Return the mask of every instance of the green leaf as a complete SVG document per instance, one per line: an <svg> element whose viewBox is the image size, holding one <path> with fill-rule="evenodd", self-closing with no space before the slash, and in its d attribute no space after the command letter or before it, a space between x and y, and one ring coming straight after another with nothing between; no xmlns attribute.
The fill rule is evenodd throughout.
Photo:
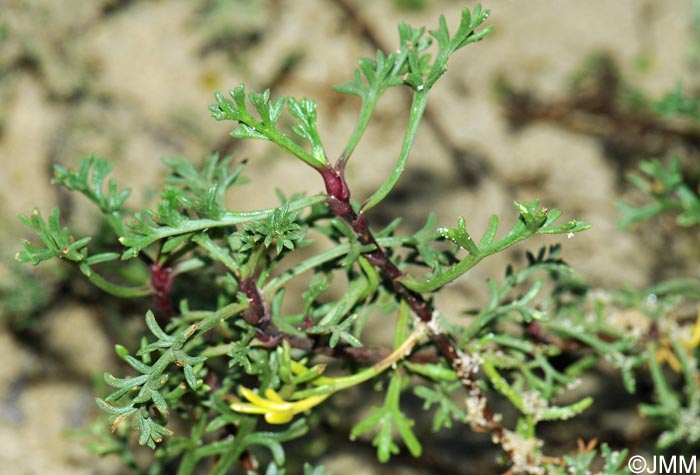
<svg viewBox="0 0 700 475"><path fill-rule="evenodd" d="M481 5L477 5L474 10L472 15L467 8L463 10L460 23L458 29L452 37L450 36L444 16L440 17L438 30L430 31L430 35L437 40L438 46L438 54L432 66L424 83L427 88L432 87L437 80L446 72L448 59L453 54L458 50L471 43L481 40L492 31L493 27L490 26L476 33L475 29L485 22L489 15L489 10L482 11Z"/></svg>
<svg viewBox="0 0 700 475"><path fill-rule="evenodd" d="M286 98L281 98L271 103L269 102L270 96L270 90L266 89L263 93L250 93L248 96L250 101L254 106L262 121L265 125L274 126L278 121L283 109Z"/></svg>
<svg viewBox="0 0 700 475"><path fill-rule="evenodd" d="M289 208L289 203L285 203L282 207L276 209L268 216L263 220L253 221L244 225L244 231L235 234L240 238L242 245L239 251L246 251L262 245L267 249L273 243L275 243L275 249L277 254L281 254L284 250L294 250L296 243L301 242L305 234L305 229L298 225L299 213L290 213Z"/></svg>
<svg viewBox="0 0 700 475"><path fill-rule="evenodd" d="M216 152L209 156L200 169L195 168L190 161L183 158L166 158L162 161L172 170L165 181L168 186L161 194L162 201L158 209L158 223L177 226L193 213L202 218L219 219L226 211L225 196L229 188L247 183L247 179L240 177L245 167L245 162L235 167L231 168L233 157L229 155L222 158Z"/></svg>
<svg viewBox="0 0 700 475"><path fill-rule="evenodd" d="M404 366L410 370L410 371L435 381L454 381L457 377L457 373L451 368L438 364L432 364L428 363L424 364L418 364L405 361Z"/></svg>
<svg viewBox="0 0 700 475"><path fill-rule="evenodd" d="M195 372L192 366L187 363L183 368L185 379L189 387L193 390L197 389L198 385L196 377Z"/></svg>
<svg viewBox="0 0 700 475"><path fill-rule="evenodd" d="M135 358L129 355L125 355L122 359L123 359L133 368L137 371L143 374L148 374L152 368Z"/></svg>
<svg viewBox="0 0 700 475"><path fill-rule="evenodd" d="M168 413L168 403L165 399L182 390L180 377L174 377L171 368L173 364L183 368L184 379L192 390L199 388L196 374L206 357L199 355L189 355L182 347L198 332L206 332L222 324L226 319L239 314L246 308L246 304L233 303L223 307L215 312L204 312L205 316L197 323L183 326L174 331L172 335L167 333L158 325L152 312L146 313L146 322L149 329L159 340L150 344L143 343L139 353L143 361L137 360L129 355L123 347L116 348L119 355L138 371L144 373L139 376L131 378L117 378L109 374L105 374L105 383L118 389L105 398L97 401L99 407L119 419L114 419L115 423L135 415L134 423L140 431L139 442L152 448L171 432L158 422L153 421L149 415L149 408L156 408L161 417L165 419ZM144 362L151 361L149 354L158 350L159 356L153 364L149 365ZM121 403L121 407L111 405L117 401Z"/></svg>
<svg viewBox="0 0 700 475"><path fill-rule="evenodd" d="M384 463L388 461L392 455L398 454L400 449L393 439L393 428L395 427L399 435L411 454L415 457L419 457L422 452L421 444L412 432L413 421L407 418L400 409L399 405L401 389L401 377L395 373L391 379L383 407L373 407L369 416L355 425L351 432L351 438L354 439L376 427L376 435L372 441L377 450L377 457L380 462Z"/></svg>
<svg viewBox="0 0 700 475"><path fill-rule="evenodd" d="M612 451L608 445L604 443L601 447L601 451L605 462L602 475L629 475L630 472L626 463L627 459L628 450L624 449L620 451Z"/></svg>
<svg viewBox="0 0 700 475"><path fill-rule="evenodd" d="M311 146L312 154L318 163L327 163L327 159L325 155L324 148L318 133L317 124L316 103L306 98L304 98L299 101L293 98L288 98L287 105L290 113L299 120L298 124L293 126L292 129L297 135L309 142Z"/></svg>
<svg viewBox="0 0 700 475"><path fill-rule="evenodd" d="M605 463L602 471L598 472L601 475L630 475L630 471L627 465L627 450L617 451L612 451L607 444L602 444L601 449L602 457ZM592 469L591 466L597 454L595 450L589 451L581 451L574 456L565 454L564 459L566 465L565 469L567 474L576 475L590 475Z"/></svg>
<svg viewBox="0 0 700 475"><path fill-rule="evenodd" d="M362 342L353 334L352 327L357 319L358 314L352 314L337 324L329 323L316 325L305 331L310 334L330 334L329 347L334 348L341 340L353 346L358 347L362 346Z"/></svg>
<svg viewBox="0 0 700 475"><path fill-rule="evenodd" d="M217 219L204 218L200 219L185 219L178 225L162 225L153 219L154 213L148 210L135 214L135 222L130 224L128 233L120 238L120 242L128 249L122 254L122 259L126 260L134 257L146 247L158 241L177 236L217 228L224 228L269 218L278 208L246 212L226 212ZM295 213L313 205L325 201L325 196L318 195L293 200L286 204L288 213Z"/></svg>
<svg viewBox="0 0 700 475"><path fill-rule="evenodd" d="M147 414L147 412L140 410L137 414L136 421L140 430L139 443L141 445L145 445L155 450L157 444L162 442L164 437L172 435L172 431L154 421Z"/></svg>
<svg viewBox="0 0 700 475"><path fill-rule="evenodd" d="M96 158L93 154L79 160L78 171L72 171L60 165L54 165L54 182L60 184L68 189L80 192L98 206L106 214L117 212L122 208L130 193L129 189L118 191L115 180L110 179L107 185L107 190L104 189L105 180L115 165L104 158Z"/></svg>
<svg viewBox="0 0 700 475"><path fill-rule="evenodd" d="M146 314L145 320L148 328L151 332L158 340L172 344L175 339L170 335L163 331L157 322L155 316L153 312L149 310Z"/></svg>
<svg viewBox="0 0 700 475"><path fill-rule="evenodd" d="M381 185L366 201L362 207L362 212L366 213L385 199L398 182L404 170L414 142L417 131L427 103L427 89L422 89L414 93L410 116L401 150L399 154L399 158L392 172Z"/></svg>
<svg viewBox="0 0 700 475"><path fill-rule="evenodd" d="M269 102L269 91L248 94L248 99L253 105L259 117L255 118L248 109L244 85L242 84L228 92L232 100L225 98L220 92L215 94L216 104L209 107L212 115L216 120L231 120L239 123L239 128L233 131L232 135L236 138L243 138L268 140L278 145L316 169L324 168L328 166L316 127L316 120L315 103L306 99L299 101L289 98L284 98ZM311 154L276 127L284 102L287 101L290 113L301 121L294 129L296 133L309 141L312 148Z"/></svg>
<svg viewBox="0 0 700 475"><path fill-rule="evenodd" d="M367 79L367 86L363 84L359 71L355 71L355 81L341 88L341 91L356 94L363 98L363 105L357 125L340 159L341 163L352 153L368 123L379 95L392 85L397 85L399 76L402 82L413 88L414 94L407 127L399 157L393 171L376 192L366 200L362 208L365 213L384 200L395 186L402 174L414 142L416 133L427 103L427 94L431 88L447 69L447 62L454 52L471 42L479 40L491 31L489 27L475 34L474 30L488 18L488 11L482 12L481 7L476 6L473 17L468 10L463 11L462 22L455 37L450 40L444 18L441 17L439 30L430 33L438 42L438 55L431 66L431 55L425 51L431 43L430 38L424 38L425 28L416 29L403 23L399 25L399 49L397 53L386 56L378 54L376 61L367 60L360 63L360 68ZM393 67L388 66L393 59Z"/></svg>
<svg viewBox="0 0 700 475"><path fill-rule="evenodd" d="M256 335L254 327L249 327L244 334L240 336L238 340L231 342L230 350L226 353L230 357L229 364L229 368L242 367L246 374L262 374L264 370L264 366L268 364L268 360L265 354L261 353L251 346L250 343Z"/></svg>
<svg viewBox="0 0 700 475"><path fill-rule="evenodd" d="M687 185L678 158L674 157L667 166L657 160L640 162L639 169L644 176L628 175L627 179L647 196L650 203L635 206L622 202L616 203L623 216L618 224L622 227L626 227L647 219L664 212L678 212L676 221L681 226L688 227L700 224L700 194Z"/></svg>
<svg viewBox="0 0 700 475"><path fill-rule="evenodd" d="M112 415L126 417L136 412L138 409L130 406L122 407L117 407L112 405L106 401L100 398L96 398L96 402L99 408L108 413Z"/></svg>
<svg viewBox="0 0 700 475"><path fill-rule="evenodd" d="M479 250L478 246L474 242L469 234L466 230L464 217L460 217L458 220L458 228L439 228L438 231L444 238L449 240L471 253L478 256Z"/></svg>
<svg viewBox="0 0 700 475"><path fill-rule="evenodd" d="M282 288L274 296L270 308L270 314L272 321L277 327L281 331L284 333L300 337L304 337L304 332L298 330L295 326L288 322L286 317L282 315L282 306L286 289Z"/></svg>
<svg viewBox="0 0 700 475"><path fill-rule="evenodd" d="M60 227L60 212L59 208L54 208L48 218L48 222L43 219L38 209L34 209L29 217L20 214L19 219L36 232L46 248L37 248L27 241L23 242L24 250L19 252L14 258L20 263L30 262L35 266L46 259L58 258L76 262L84 262L88 256L87 245L90 241L91 237L86 237L76 240L72 237L68 228Z"/></svg>
<svg viewBox="0 0 700 475"><path fill-rule="evenodd" d="M403 85L402 72L404 63L406 59L407 51L402 49L399 53L393 52L387 55L378 50L376 54L376 60L365 58L359 59L359 67L354 70L354 80L333 88L338 92L356 95L362 99L362 105L355 128L341 157L341 161L345 161L353 152L365 131L373 114L378 100L389 87Z"/></svg>
<svg viewBox="0 0 700 475"><path fill-rule="evenodd" d="M560 225L556 224L562 213L555 209L549 210L539 207L539 199L531 202L515 202L514 205L519 214L519 218L508 233L496 241L496 234L499 222L497 217L493 216L490 220L489 224L480 241L478 246L468 239L469 235L461 222L455 230L443 229L443 235L469 250L469 254L453 266L437 275L429 275L427 279L421 282L409 277L401 279L402 283L412 290L420 293L427 292L432 292L451 282L472 268L483 259L491 255L502 251L536 234L565 234L569 237L591 227L588 223L572 220Z"/></svg>
<svg viewBox="0 0 700 475"><path fill-rule="evenodd" d="M479 243L479 247L486 248L492 245L496 235L498 229L499 223L499 219L496 215L492 215L489 220L487 227Z"/></svg>
<svg viewBox="0 0 700 475"><path fill-rule="evenodd" d="M661 115L666 117L671 116L684 116L694 120L696 122L700 122L700 97L689 95L685 95L683 91L683 84L679 81L674 90L664 96L655 106Z"/></svg>
<svg viewBox="0 0 700 475"><path fill-rule="evenodd" d="M455 403L451 393L457 390L461 387L461 383L457 381L449 385L443 381L436 385L434 389L424 386L416 386L413 391L415 395L424 400L423 410L429 410L433 405L437 405L432 426L432 431L436 432L444 428L451 428L453 420L463 423L467 422L467 416L463 409Z"/></svg>

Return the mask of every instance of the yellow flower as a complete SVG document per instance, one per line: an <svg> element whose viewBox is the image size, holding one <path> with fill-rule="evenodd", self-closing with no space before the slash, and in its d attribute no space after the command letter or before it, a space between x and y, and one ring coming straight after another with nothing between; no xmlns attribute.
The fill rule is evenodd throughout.
<svg viewBox="0 0 700 475"><path fill-rule="evenodd" d="M667 363L672 370L676 372L680 372L681 368L681 363L677 357L670 348L670 345L667 339L661 340L661 346L656 351L656 360L661 364Z"/></svg>
<svg viewBox="0 0 700 475"><path fill-rule="evenodd" d="M671 348L670 342L666 339L661 339L661 345L656 352L656 358L658 362L663 364L665 362L676 372L680 372L682 368L681 362ZM700 345L700 308L699 306L696 322L693 328L691 337L687 340L683 340L681 343L684 348L689 352Z"/></svg>
<svg viewBox="0 0 700 475"><path fill-rule="evenodd" d="M231 409L237 412L241 412L251 414L264 414L265 420L271 424L283 424L289 422L297 414L303 413L324 401L331 394L326 394L314 396L292 402L286 401L274 390L268 387L264 392L265 397L262 397L252 390L248 388L240 386L240 394L250 402L248 403L237 401L230 405Z"/></svg>
<svg viewBox="0 0 700 475"><path fill-rule="evenodd" d="M700 307L698 307L697 319L694 327L692 333L690 340L686 340L682 343L686 349L691 350L696 347L700 346Z"/></svg>
<svg viewBox="0 0 700 475"><path fill-rule="evenodd" d="M271 424L283 424L289 422L297 414L305 412L318 405L331 395L339 391L358 385L375 377L394 365L408 354L427 331L427 325L421 324L388 356L374 365L359 372L348 376L334 378L322 376L326 365L317 365L312 368L308 368L303 364L293 360L289 360L289 368L296 377L298 383L304 382L309 383L315 387L295 391L291 396L295 401L286 401L274 390L268 387L264 392L264 398L256 392L243 386L239 387L240 393L248 402L235 401L229 406L233 411L251 414L263 414L267 422Z"/></svg>

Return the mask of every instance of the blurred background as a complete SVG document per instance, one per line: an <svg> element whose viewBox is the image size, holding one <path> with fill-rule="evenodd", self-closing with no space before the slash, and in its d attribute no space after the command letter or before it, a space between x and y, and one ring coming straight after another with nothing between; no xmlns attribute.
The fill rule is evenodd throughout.
<svg viewBox="0 0 700 475"><path fill-rule="evenodd" d="M250 90L272 89L272 95L306 96L318 101L320 129L330 156L339 154L352 130L359 100L333 92L331 86L348 81L359 57L396 48L398 21L434 28L441 13L454 30L461 9L477 3L447 0L257 0L0 0L0 243L0 467L12 467L15 474L124 474L119 460L97 458L84 448L80 428L91 424L97 412L93 395L104 371L116 366L112 348L125 324L140 321L149 302L126 303L109 300L57 263L36 269L15 264L12 259L30 233L15 217L37 207L45 215L59 204L67 222L82 235L98 230L96 215L85 200L50 185L53 165L75 166L79 157L92 153L112 159L119 184L133 189L129 203L134 209L154 204L165 170L160 158L183 156L200 163L211 151L235 154L237 160L249 159L247 189L231 197L231 207L249 210L278 203L273 190L322 192L317 174L265 144L235 143L229 135L231 124L214 122L207 111L215 93L245 83ZM641 160L673 154L696 161L700 130L686 124L661 124L647 107L681 82L692 91L700 85L700 2L689 0L560 0L499 0L487 3L495 33L455 55L447 75L436 86L407 171L391 197L369 217L377 226L404 215L403 230L412 233L423 225L428 210L437 212L439 225L450 225L463 215L473 233L480 234L492 213L515 218L512 201L540 198L544 206L562 208L565 217L590 221L594 228L564 243L563 257L591 285L609 288L641 287L661 278L696 273L698 253L689 236L662 228L636 232L619 230L615 199L634 197L623 177ZM407 118L408 94L396 89L383 100L347 171L355 199L362 200L386 178L398 154ZM507 262L519 262L524 252L523 246L487 262L439 296L444 313L483 303L486 277L501 276ZM372 454L370 449L327 455L322 463L339 474L377 474L357 454ZM414 468L406 473L435 473L430 467Z"/></svg>

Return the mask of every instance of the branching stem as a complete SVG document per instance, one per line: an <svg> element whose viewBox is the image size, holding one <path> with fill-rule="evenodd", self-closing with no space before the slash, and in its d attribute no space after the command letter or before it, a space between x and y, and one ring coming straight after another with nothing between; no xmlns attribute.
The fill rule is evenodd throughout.
<svg viewBox="0 0 700 475"><path fill-rule="evenodd" d="M501 440L505 432L498 415L494 414L487 405L485 395L473 377L479 367L468 364L466 356L442 329L437 320L439 314L423 296L405 286L400 280L404 275L390 259L384 249L379 244L370 229L366 215L361 211L356 214L350 203L350 191L341 169L330 167L321 171L328 195L327 202L334 214L349 223L361 244L374 246L372 250L363 254L370 263L380 270L383 276L390 284L394 292L407 303L411 310L428 329L428 336L458 374L471 399L480 410L480 414L472 421L473 429L490 433L495 440Z"/></svg>

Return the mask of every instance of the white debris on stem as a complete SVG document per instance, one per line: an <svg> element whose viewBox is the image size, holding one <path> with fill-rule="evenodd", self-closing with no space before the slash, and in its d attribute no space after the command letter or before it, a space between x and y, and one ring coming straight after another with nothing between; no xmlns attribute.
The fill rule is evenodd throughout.
<svg viewBox="0 0 700 475"><path fill-rule="evenodd" d="M427 323L427 327L431 335L438 335L444 333L444 330L440 323L440 314L438 310L434 310L431 315L431 319Z"/></svg>
<svg viewBox="0 0 700 475"><path fill-rule="evenodd" d="M480 354L476 353L467 354L458 349L458 359L454 362L453 366L462 382L465 384L471 383L473 381L472 377L479 371L481 364L483 364L483 359Z"/></svg>
<svg viewBox="0 0 700 475"><path fill-rule="evenodd" d="M540 462L539 457L533 456L539 452L539 448L544 444L541 440L534 437L526 438L519 435L515 432L504 430L501 440L501 446L509 455L512 465L510 471L513 473L535 475L543 475L546 473L544 468Z"/></svg>
<svg viewBox="0 0 700 475"><path fill-rule="evenodd" d="M527 411L534 419L536 421L542 420L544 412L547 410L548 406L547 402L538 391L525 391L522 395L523 404Z"/></svg>
<svg viewBox="0 0 700 475"><path fill-rule="evenodd" d="M485 418L486 406L486 399L478 388L475 387L469 390L466 400L466 410L468 421L472 427L478 430L487 426L489 421Z"/></svg>

